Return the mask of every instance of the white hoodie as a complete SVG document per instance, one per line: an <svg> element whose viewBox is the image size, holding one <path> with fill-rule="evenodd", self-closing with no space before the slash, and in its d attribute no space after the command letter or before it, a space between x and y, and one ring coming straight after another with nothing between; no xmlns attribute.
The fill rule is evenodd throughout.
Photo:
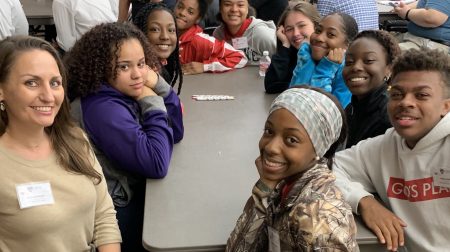
<svg viewBox="0 0 450 252"><path fill-rule="evenodd" d="M248 59L248 64L255 65L259 65L259 60L263 55L263 51L268 51L270 56L276 53L276 27L273 21L265 21L252 17L251 16L252 21L249 26L244 32L243 37L246 37L248 42L248 48L243 50ZM225 26L223 22L219 27L214 30L213 36L217 39L221 40L225 40ZM231 40L226 40L229 44L233 44Z"/></svg>
<svg viewBox="0 0 450 252"><path fill-rule="evenodd" d="M408 148L403 138L392 128L387 130L384 135L362 141L352 148L336 153L333 169L337 178L337 184L344 194L345 198L350 204L356 214L360 198L376 192L386 206L408 224L405 230L405 245L409 252L436 251L450 251L450 188L437 186L433 178L434 173L442 171L450 177L450 113L448 113L430 132L419 141L413 149Z"/></svg>

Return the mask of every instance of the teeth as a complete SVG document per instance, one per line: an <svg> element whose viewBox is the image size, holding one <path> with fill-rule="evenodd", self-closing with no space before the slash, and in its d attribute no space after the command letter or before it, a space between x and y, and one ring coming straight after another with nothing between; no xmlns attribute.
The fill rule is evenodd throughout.
<svg viewBox="0 0 450 252"><path fill-rule="evenodd" d="M165 45L161 44L162 45L157 45L159 48L164 49L168 49L169 45Z"/></svg>
<svg viewBox="0 0 450 252"><path fill-rule="evenodd" d="M415 120L415 118L409 117L399 117L400 120Z"/></svg>
<svg viewBox="0 0 450 252"><path fill-rule="evenodd" d="M278 167L284 165L284 163L283 162L271 161L270 161L266 159L265 158L265 162L267 166L272 167Z"/></svg>
<svg viewBox="0 0 450 252"><path fill-rule="evenodd" d="M361 81L363 81L367 78L360 77L358 78L351 78L350 80L354 82Z"/></svg>
<svg viewBox="0 0 450 252"><path fill-rule="evenodd" d="M51 107L47 106L41 106L39 107L31 107L34 109L38 111L40 111L47 112L51 110Z"/></svg>

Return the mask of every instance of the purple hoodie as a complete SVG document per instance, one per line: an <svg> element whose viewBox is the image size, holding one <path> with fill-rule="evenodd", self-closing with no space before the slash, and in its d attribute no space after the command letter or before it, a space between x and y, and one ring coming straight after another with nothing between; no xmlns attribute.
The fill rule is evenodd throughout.
<svg viewBox="0 0 450 252"><path fill-rule="evenodd" d="M159 96L148 96L138 101L123 94L107 84L102 85L99 91L81 99L81 105L84 127L96 148L103 152L105 156L123 170L149 178L162 178L166 176L173 148L173 144L179 142L183 137L184 131L180 101L177 95L167 83L160 77L154 90Z"/></svg>

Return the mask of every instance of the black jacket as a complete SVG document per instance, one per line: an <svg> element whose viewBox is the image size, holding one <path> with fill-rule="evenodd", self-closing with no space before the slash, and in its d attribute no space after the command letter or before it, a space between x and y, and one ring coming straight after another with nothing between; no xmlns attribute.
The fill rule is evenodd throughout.
<svg viewBox="0 0 450 252"><path fill-rule="evenodd" d="M272 56L271 63L269 67L264 80L265 87L266 93L278 93L282 92L288 88L291 81L294 69L297 63L297 54L298 50L293 47L287 48L283 46L279 46L277 53Z"/></svg>
<svg viewBox="0 0 450 252"><path fill-rule="evenodd" d="M275 24L277 24L279 18L284 10L288 5L288 0L249 0L249 4L256 10L256 17L267 21L269 20L273 20Z"/></svg>
<svg viewBox="0 0 450 252"><path fill-rule="evenodd" d="M384 134L387 129L391 127L387 112L387 106L388 98L386 89L386 85L382 85L382 86L374 90L361 100L359 100L354 96L353 96L350 104L345 108L349 130L346 146L348 148L356 144L360 141L369 138Z"/></svg>

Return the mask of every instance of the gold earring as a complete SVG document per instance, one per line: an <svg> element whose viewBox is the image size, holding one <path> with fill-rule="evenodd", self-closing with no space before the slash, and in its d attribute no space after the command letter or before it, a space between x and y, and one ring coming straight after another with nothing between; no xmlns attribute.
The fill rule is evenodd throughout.
<svg viewBox="0 0 450 252"><path fill-rule="evenodd" d="M1 101L0 104L0 109L1 111L5 111L6 110L5 105L3 101Z"/></svg>

